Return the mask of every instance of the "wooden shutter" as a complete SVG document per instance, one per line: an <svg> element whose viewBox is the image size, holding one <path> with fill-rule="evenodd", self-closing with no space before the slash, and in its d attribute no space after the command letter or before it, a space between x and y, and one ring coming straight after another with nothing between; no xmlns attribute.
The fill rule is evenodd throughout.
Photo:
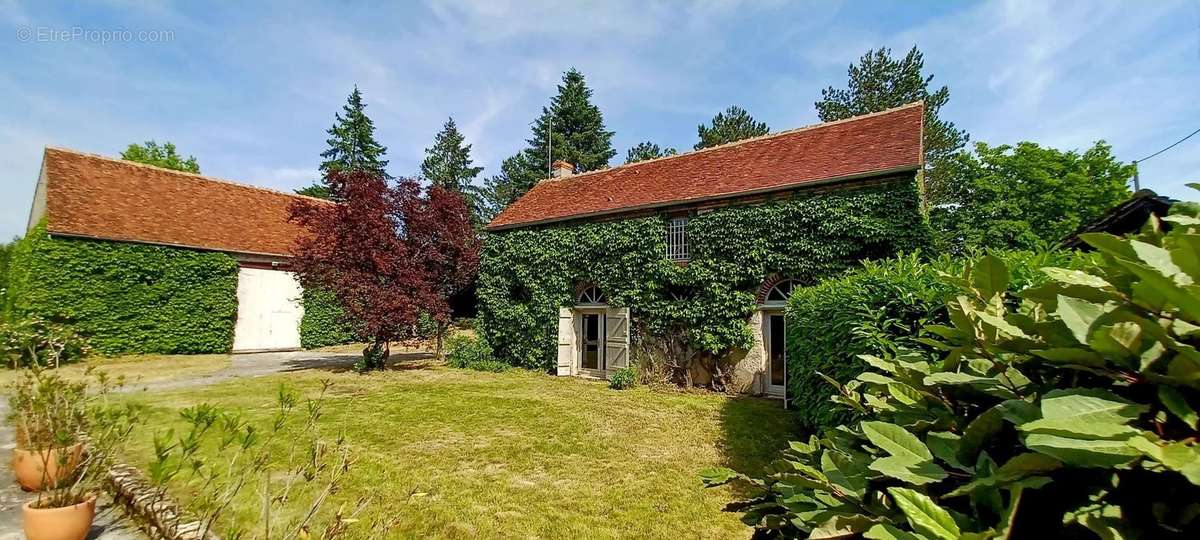
<svg viewBox="0 0 1200 540"><path fill-rule="evenodd" d="M572 309L563 307L559 309L557 367L556 374L560 376L574 375L575 359L577 352L576 341L578 333L576 329L576 319Z"/></svg>
<svg viewBox="0 0 1200 540"><path fill-rule="evenodd" d="M626 367L629 362L629 308L607 308L606 313L606 333L605 340L607 369L614 370Z"/></svg>

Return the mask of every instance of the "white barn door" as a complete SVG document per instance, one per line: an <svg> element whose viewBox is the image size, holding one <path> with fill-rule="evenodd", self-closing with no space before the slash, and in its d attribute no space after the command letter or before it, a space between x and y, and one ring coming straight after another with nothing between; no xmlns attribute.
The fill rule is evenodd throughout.
<svg viewBox="0 0 1200 540"><path fill-rule="evenodd" d="M302 288L293 273L277 270L243 267L239 269L238 294L238 312L233 347L233 351L258 351L296 349L300 348L299 324L303 315L303 309L300 303Z"/></svg>

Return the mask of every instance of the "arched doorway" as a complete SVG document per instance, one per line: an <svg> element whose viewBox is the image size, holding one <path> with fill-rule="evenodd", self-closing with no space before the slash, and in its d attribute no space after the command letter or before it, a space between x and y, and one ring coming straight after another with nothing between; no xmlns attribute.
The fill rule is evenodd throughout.
<svg viewBox="0 0 1200 540"><path fill-rule="evenodd" d="M761 297L760 305L762 324L761 328L765 357L764 393L775 396L785 397L786 391L787 357L786 352L786 328L785 311L787 302L795 288L800 286L798 281L793 279L777 279Z"/></svg>
<svg viewBox="0 0 1200 540"><path fill-rule="evenodd" d="M606 293L596 286L589 284L578 288L572 306L560 308L557 373L561 375L580 375L592 377L606 378L616 370L624 367L628 364L629 338L629 308L610 307Z"/></svg>

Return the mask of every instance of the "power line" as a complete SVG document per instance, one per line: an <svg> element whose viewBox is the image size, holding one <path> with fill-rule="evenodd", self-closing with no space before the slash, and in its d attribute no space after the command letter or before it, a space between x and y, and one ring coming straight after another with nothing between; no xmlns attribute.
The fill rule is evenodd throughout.
<svg viewBox="0 0 1200 540"><path fill-rule="evenodd" d="M1152 158L1174 147L1200 132L1200 127L1198 129L1192 132L1178 141L1150 155L1140 159L1134 161L1134 163L1139 163Z"/></svg>
<svg viewBox="0 0 1200 540"><path fill-rule="evenodd" d="M1140 190L1140 177L1138 169L1139 162L1140 163L1157 156L1167 151L1190 138L1200 132L1200 128L1197 129L1181 139L1170 145L1141 159L1133 160L1132 164L1134 168L1134 175L1133 179L1134 183L1134 190L1136 191Z"/></svg>

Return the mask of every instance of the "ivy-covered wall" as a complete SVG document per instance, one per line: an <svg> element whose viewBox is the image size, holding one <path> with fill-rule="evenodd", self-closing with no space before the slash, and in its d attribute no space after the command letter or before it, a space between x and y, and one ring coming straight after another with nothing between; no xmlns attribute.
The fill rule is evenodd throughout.
<svg viewBox="0 0 1200 540"><path fill-rule="evenodd" d="M610 305L629 307L633 318L652 336L675 324L685 325L691 345L712 353L747 348L753 343L748 318L756 308L755 293L769 275L778 274L811 283L841 271L865 258L881 258L927 245L930 231L919 209L917 186L911 177L867 186L793 193L768 202L725 207L692 216L686 227L691 260L684 266L665 260L665 218L660 216L526 228L489 234L485 241L479 280L479 328L502 361L529 368L549 369L555 362L558 308L573 305L577 285L592 282L607 294Z"/></svg>
<svg viewBox="0 0 1200 540"><path fill-rule="evenodd" d="M305 288L301 301L304 309L304 313L300 325L301 346L306 349L310 349L356 342L358 340L352 325L344 321L344 312L338 304L335 296L329 291L313 288Z"/></svg>
<svg viewBox="0 0 1200 540"><path fill-rule="evenodd" d="M14 245L10 263L10 288L8 312L14 316L33 315L72 326L89 340L92 347L104 354L143 353L226 353L231 349L237 310L238 265L234 257L221 253L129 243L48 237L43 224Z"/></svg>

